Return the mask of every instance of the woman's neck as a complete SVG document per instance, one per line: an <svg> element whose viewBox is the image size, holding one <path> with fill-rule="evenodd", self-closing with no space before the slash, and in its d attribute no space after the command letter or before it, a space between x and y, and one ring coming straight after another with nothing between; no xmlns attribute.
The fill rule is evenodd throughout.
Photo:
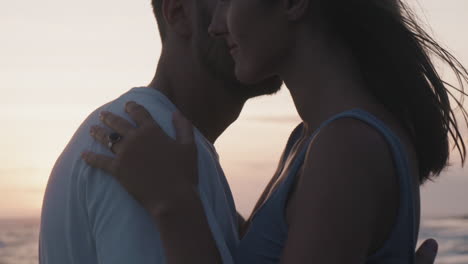
<svg viewBox="0 0 468 264"><path fill-rule="evenodd" d="M304 122L308 133L312 133L321 123L331 116L345 110L361 106L369 101L369 95L365 90L358 64L350 51L336 39L320 34L318 37L310 34L310 29L306 28L298 32L296 40L290 54L279 73L281 77L290 91L299 114Z"/></svg>

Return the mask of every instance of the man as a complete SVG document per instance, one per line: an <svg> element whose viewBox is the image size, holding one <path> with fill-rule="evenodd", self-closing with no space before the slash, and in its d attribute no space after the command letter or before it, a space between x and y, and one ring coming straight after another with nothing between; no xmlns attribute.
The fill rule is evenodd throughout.
<svg viewBox="0 0 468 264"><path fill-rule="evenodd" d="M40 244L40 260L42 264L67 263L105 264L136 263L164 263L164 256L159 234L146 211L110 176L87 166L79 155L85 150L112 155L112 143L105 149L89 135L90 128L99 123L98 113L104 110L128 117L123 108L127 101L135 101L149 110L153 117L169 135L176 136L172 124L172 113L177 110L194 123L198 151L199 183L199 192L209 224L224 263L233 263L232 254L238 240L239 222L230 190L219 163L213 144L225 129L237 119L246 100L259 95L272 94L280 89L281 80L274 78L252 87L240 84L235 78L233 63L225 42L209 37L208 28L218 0L153 0L152 3L160 30L163 48L155 76L149 87L134 88L117 99L99 108L87 118L75 134L55 165L50 177L43 204ZM420 251L422 263L432 263L430 250ZM423 249L430 249L432 241L428 241Z"/></svg>

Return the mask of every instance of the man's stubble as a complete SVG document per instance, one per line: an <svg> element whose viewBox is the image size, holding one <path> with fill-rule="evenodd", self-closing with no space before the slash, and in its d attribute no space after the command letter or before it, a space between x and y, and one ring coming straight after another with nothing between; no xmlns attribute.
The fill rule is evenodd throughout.
<svg viewBox="0 0 468 264"><path fill-rule="evenodd" d="M221 89L229 89L235 95L248 98L264 95L274 94L280 90L282 82L278 77L271 78L256 85L245 85L238 81L235 75L235 63L229 51L226 41L222 38L217 38L211 37L208 33L208 28L211 22L211 16L208 7L204 6L203 1L195 0L195 6L197 15L194 36L194 48L201 66L207 69L213 77L226 83L226 86Z"/></svg>

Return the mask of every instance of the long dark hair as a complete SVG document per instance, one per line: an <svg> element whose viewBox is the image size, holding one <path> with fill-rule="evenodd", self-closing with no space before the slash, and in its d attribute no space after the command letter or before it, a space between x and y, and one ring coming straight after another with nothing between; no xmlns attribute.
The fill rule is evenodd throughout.
<svg viewBox="0 0 468 264"><path fill-rule="evenodd" d="M399 0L319 0L323 17L337 35L349 46L360 65L366 84L375 97L393 114L398 118L410 135L417 152L419 162L420 182L424 182L439 175L448 163L450 151L449 137L458 151L464 164L466 157L466 148L461 135L454 110L451 106L450 97L460 110L465 122L468 124L468 113L463 106L464 84L468 82L468 72L460 62L449 52L440 45L421 27L419 22L409 7ZM434 64L436 60L443 62L452 69L458 81L458 88L444 81L436 70ZM449 87L460 93L460 99L454 96Z"/></svg>

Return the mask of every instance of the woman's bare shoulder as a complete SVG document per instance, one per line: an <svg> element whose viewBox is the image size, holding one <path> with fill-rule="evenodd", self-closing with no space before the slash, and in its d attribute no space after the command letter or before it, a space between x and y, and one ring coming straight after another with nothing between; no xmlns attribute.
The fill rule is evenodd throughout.
<svg viewBox="0 0 468 264"><path fill-rule="evenodd" d="M306 219L315 219L319 212L327 211L327 219L323 222L317 223L316 227L330 226L330 232L336 235L353 230L362 236L363 243L369 243L369 250L371 250L378 244L385 240L386 236L390 231L394 221L398 207L398 178L393 163L393 159L390 147L381 133L374 128L359 120L348 118L343 118L333 122L321 130L310 144L306 158L303 171L300 177L294 199L296 211L292 219L292 223L301 218ZM300 220L299 223L308 224Z"/></svg>

